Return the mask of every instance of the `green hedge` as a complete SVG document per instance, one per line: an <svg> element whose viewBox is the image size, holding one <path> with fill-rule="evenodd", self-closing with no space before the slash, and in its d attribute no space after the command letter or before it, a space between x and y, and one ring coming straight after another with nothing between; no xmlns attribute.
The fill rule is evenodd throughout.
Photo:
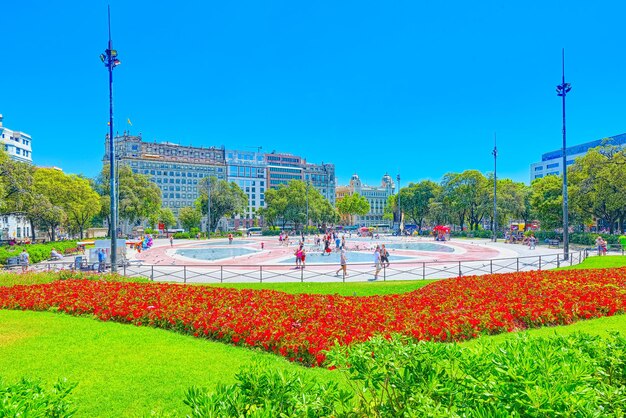
<svg viewBox="0 0 626 418"><path fill-rule="evenodd" d="M6 264L6 260L11 257L17 257L22 251L24 247L29 254L31 263L36 263L49 259L52 248L54 248L62 254L67 250L77 249L77 241L58 241L56 242L51 242L43 244L31 244L0 247L0 264Z"/></svg>
<svg viewBox="0 0 626 418"><path fill-rule="evenodd" d="M415 342L406 337L395 336L391 340L378 336L365 343L346 346L336 345L328 354L328 365L336 368L344 377L345 385L309 380L297 372L277 372L261 365L246 369L236 375L237 383L230 385L219 385L213 393L195 387L188 390L184 402L192 409L190 417L347 417L545 417L600 416L623 417L626 410L626 339L618 334L602 337L579 334L541 338L520 334L501 342L483 340L469 347L431 342Z"/></svg>

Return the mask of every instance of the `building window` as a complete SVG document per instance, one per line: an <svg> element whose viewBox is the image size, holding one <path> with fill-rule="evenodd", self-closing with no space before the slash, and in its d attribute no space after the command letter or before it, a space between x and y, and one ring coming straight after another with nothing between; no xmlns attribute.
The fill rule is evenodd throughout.
<svg viewBox="0 0 626 418"><path fill-rule="evenodd" d="M542 166L538 166L533 170L538 171L542 171L543 169L543 167Z"/></svg>
<svg viewBox="0 0 626 418"><path fill-rule="evenodd" d="M547 169L559 167L559 164L558 163L554 163L552 164L548 164L546 167Z"/></svg>

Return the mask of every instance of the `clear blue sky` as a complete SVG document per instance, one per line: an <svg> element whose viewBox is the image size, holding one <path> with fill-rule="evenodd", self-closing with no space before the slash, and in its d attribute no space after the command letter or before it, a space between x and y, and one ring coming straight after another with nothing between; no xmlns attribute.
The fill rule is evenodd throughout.
<svg viewBox="0 0 626 418"><path fill-rule="evenodd" d="M561 147L561 103L554 90L561 79L561 47L566 48L566 78L574 87L568 98L568 144L576 144L626 132L623 100L626 90L623 22L626 6L621 2L560 1L516 2L318 1L312 2L270 1L177 2L112 0L112 41L123 64L114 70L115 130L121 133L132 121L131 133L142 133L145 140L233 148L261 147L267 152L274 150L301 155L311 162L335 162L339 183L346 183L355 171L367 183L378 183L385 172L402 175L402 184L427 178L439 181L445 172L477 169L487 173L493 170L493 133L498 132L498 175L528 182L529 164L540 160L541 154ZM6 127L31 133L35 164L60 166L67 172L95 176L100 169L108 118L108 74L98 57L107 45L106 1L71 1L48 2L27 0L6 2L1 7L4 24L1 40L0 107Z"/></svg>

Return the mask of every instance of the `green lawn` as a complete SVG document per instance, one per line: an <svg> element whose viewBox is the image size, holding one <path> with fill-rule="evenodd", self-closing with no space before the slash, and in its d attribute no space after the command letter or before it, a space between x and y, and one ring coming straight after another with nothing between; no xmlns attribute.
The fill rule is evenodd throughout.
<svg viewBox="0 0 626 418"><path fill-rule="evenodd" d="M186 389L194 385L212 388L219 383L232 383L236 372L243 366L259 360L267 362L267 367L294 370L325 380L341 380L337 373L322 369L306 369L273 355L181 335L168 331L109 323L45 312L0 311L0 377L11 382L23 377L40 378L49 385L61 376L80 383L72 395L79 407L78 416L142 416L160 410L180 417L188 412L182 400ZM431 281L405 281L372 283L308 283L234 284L223 287L271 289L294 293L334 293L358 296L407 292L420 288ZM626 334L626 315L612 317L579 322L569 326L537 329L528 332L533 335L547 335L580 331L600 335L615 330ZM55 276L43 274L11 275L4 273L0 275L0 285L39 283L53 280ZM590 257L574 269L626 266L626 256ZM509 333L486 338L496 340L511 338ZM470 346L474 341L462 343Z"/></svg>
<svg viewBox="0 0 626 418"><path fill-rule="evenodd" d="M423 287L436 280L417 280L415 281L394 281L378 282L328 283L304 282L306 283L237 283L229 284L207 285L214 287L234 288L241 289L268 289L291 293L326 294L337 294L345 296L365 296L406 293Z"/></svg>
<svg viewBox="0 0 626 418"><path fill-rule="evenodd" d="M218 383L232 383L236 372L243 366L258 361L267 361L267 367L294 370L325 380L338 379L338 374L321 368L310 369L299 366L274 355L182 335L159 329L145 328L45 312L14 311L0 310L0 377L13 383L22 377L40 378L49 386L61 376L79 383L72 396L80 408L77 417L107 417L142 416L152 411L161 411L183 416L189 411L182 401L186 389L193 385L212 388Z"/></svg>
<svg viewBox="0 0 626 418"><path fill-rule="evenodd" d="M582 264L571 266L561 268L561 270L580 269L610 268L626 267L626 256L592 256L585 259Z"/></svg>

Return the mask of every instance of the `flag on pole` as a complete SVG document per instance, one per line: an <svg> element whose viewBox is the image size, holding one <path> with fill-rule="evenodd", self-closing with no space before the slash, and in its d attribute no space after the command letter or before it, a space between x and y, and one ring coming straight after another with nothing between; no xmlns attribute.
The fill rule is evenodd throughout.
<svg viewBox="0 0 626 418"><path fill-rule="evenodd" d="M128 125L132 126L131 120L128 118L127 121Z"/></svg>
<svg viewBox="0 0 626 418"><path fill-rule="evenodd" d="M107 126L110 126L110 121L107 121Z"/></svg>

